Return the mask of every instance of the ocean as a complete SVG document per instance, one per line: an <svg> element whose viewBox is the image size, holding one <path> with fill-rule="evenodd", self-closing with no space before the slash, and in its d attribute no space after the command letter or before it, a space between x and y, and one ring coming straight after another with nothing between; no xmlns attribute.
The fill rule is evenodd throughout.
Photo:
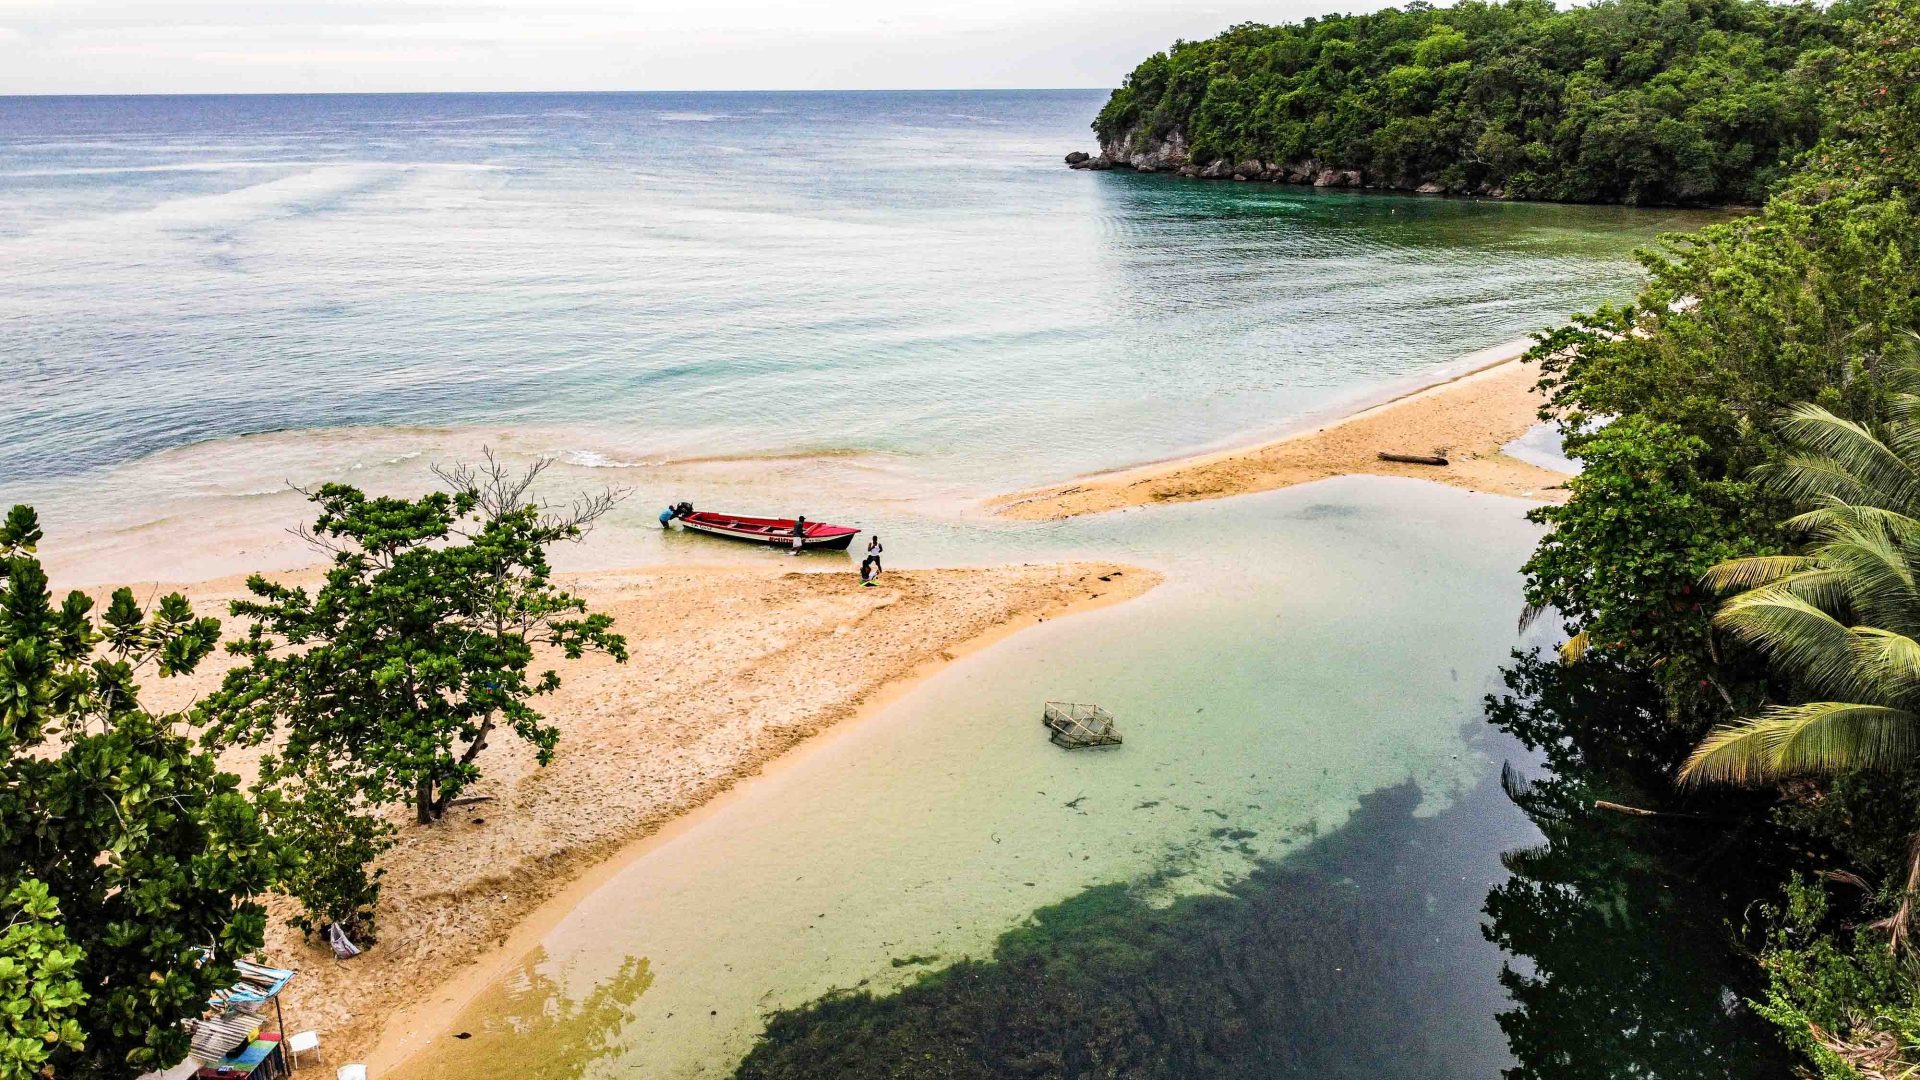
<svg viewBox="0 0 1920 1080"><path fill-rule="evenodd" d="M527 1077L725 1076L882 1023L898 988L931 1010L978 1008L983 987L1021 995L1021 951L1052 933L1104 966L1099 993L1151 1020L1147 1049L1217 1061L1181 1075L1479 1077L1600 1059L1617 1075L1656 1073L1674 1044L1743 1047L1719 923L1658 939L1698 981L1648 1004L1609 966L1617 941L1527 944L1566 923L1560 883L1538 888L1502 860L1541 836L1506 795L1501 764L1540 762L1482 722L1516 637L1521 563L1539 534L1523 502L1401 479L1353 477L1252 496L1036 525L988 518L983 498L1086 472L1247 441L1338 413L1635 290L1638 246L1714 215L1383 195L1066 170L1062 155L1089 147L1100 91L0 98L0 502L36 503L49 532L40 553L62 582L189 580L314 562L287 530L307 515L297 487L335 479L398 494L432 487L431 466L494 451L515 462L550 457L553 492L610 484L630 495L563 567L752 558L787 559L656 527L665 502L844 522L887 534L888 568L1091 554L1163 571L1168 581L1141 599L1027 630L949 667L632 861L587 896L397 1075L456 1080L508 1067ZM1125 748L1070 756L1040 739L1037 704L1050 696L1103 702L1124 719ZM970 956L966 980L913 980ZM851 570L823 554L792 567ZM1543 979L1515 998L1513 971Z"/></svg>
<svg viewBox="0 0 1920 1080"><path fill-rule="evenodd" d="M1062 154L1090 147L1101 91L0 98L0 386L0 498L37 502L73 573L190 577L248 568L205 550L206 528L250 538L232 550L277 566L306 559L254 525L301 512L287 486L340 478L403 492L431 483L426 464L494 448L510 455L556 457L561 479L636 489L626 525L644 525L667 499L741 512L808 513L918 529L1004 490L1268 434L1432 371L1459 355L1548 327L1577 309L1629 296L1639 275L1631 250L1701 214L1370 195L1066 170Z"/></svg>

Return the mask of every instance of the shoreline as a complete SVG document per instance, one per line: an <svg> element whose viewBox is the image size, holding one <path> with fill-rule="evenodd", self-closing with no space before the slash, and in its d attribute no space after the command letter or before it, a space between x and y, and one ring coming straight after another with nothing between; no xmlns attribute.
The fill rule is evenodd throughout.
<svg viewBox="0 0 1920 1080"><path fill-rule="evenodd" d="M381 1074L410 1053L410 1040L389 1031L436 1034L488 980L616 870L702 821L741 783L883 710L932 673L1041 621L1124 602L1159 585L1160 573L1124 563L1085 561L891 572L880 588L863 589L847 575L739 565L660 567L567 575L568 583L630 638L628 665L593 656L572 666L542 710L562 731L559 754L543 769L519 741L495 747L473 794L490 796L423 830L403 820L395 846L385 855L379 943L360 957L342 963L285 924L294 907L285 897L269 898L268 961L301 970L285 1005L298 1027L319 1029L334 1061L356 1061L373 1051ZM216 683L230 662L220 659L185 679L167 680L148 692L153 708L178 708ZM242 590L241 581L225 578L186 587L196 606L209 611ZM247 775L261 750L223 754L221 768Z"/></svg>
<svg viewBox="0 0 1920 1080"><path fill-rule="evenodd" d="M990 498L985 504L992 515L1036 523L1170 502L1200 501L1268 491L1343 475L1379 475L1422 479L1484 493L1546 501L1563 500L1566 474L1508 456L1502 448L1534 426L1545 398L1534 389L1538 372L1522 358L1532 342L1524 339L1472 353L1418 384L1387 392L1383 398L1359 403L1348 412L1260 442L1134 465ZM1378 460L1382 451L1421 454L1445 452L1447 466L1414 465Z"/></svg>
<svg viewBox="0 0 1920 1080"><path fill-rule="evenodd" d="M1336 168L1312 159L1287 164L1277 161L1215 159L1204 166L1197 165L1186 155L1184 134L1175 133L1174 139L1148 140L1144 149L1129 152L1128 147L1139 142L1129 130L1117 140L1097 143L1098 151L1072 150L1063 155L1063 163L1073 171L1133 173L1139 175L1159 175L1178 180L1264 183L1278 186L1330 191L1337 193L1455 199L1515 204L1640 207L1648 209L1717 212L1733 215L1752 213L1761 208L1759 203L1658 203L1630 204L1620 201L1587 201L1532 198L1509 195L1501 188L1449 189L1432 180L1416 185L1385 183L1369 178L1364 170Z"/></svg>
<svg viewBox="0 0 1920 1080"><path fill-rule="evenodd" d="M460 1014L592 894L605 886L626 868L727 811L745 792L743 781L783 773L828 750L892 707L932 676L1012 637L1035 623L1093 612L1138 598L1162 582L1160 575L1149 570L1128 568L1142 583L1135 589L1080 597L1036 615L1032 621L1012 617L973 637L940 650L939 654L894 677L856 705L847 716L739 777L705 801L678 814L567 882L560 890L528 912L505 938L492 943L460 970L438 984L427 998L395 1012L378 1028L364 1059L372 1075L391 1075L429 1051L431 1042L451 1029Z"/></svg>

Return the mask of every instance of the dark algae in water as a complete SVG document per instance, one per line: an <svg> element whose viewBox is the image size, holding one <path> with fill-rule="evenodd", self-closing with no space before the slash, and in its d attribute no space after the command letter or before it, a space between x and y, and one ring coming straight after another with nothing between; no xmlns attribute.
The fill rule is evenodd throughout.
<svg viewBox="0 0 1920 1080"><path fill-rule="evenodd" d="M1638 819L1591 809L1596 797L1630 803L1655 787L1635 784L1665 760L1655 712L1635 684L1526 658L1508 671L1510 694L1489 703L1492 723L1546 758L1461 794L1437 814L1416 815L1422 796L1411 782L1370 794L1346 823L1216 895L1188 896L1163 907L1148 900L1153 886L1103 885L1041 910L999 940L990 958L964 961L889 995L843 992L770 1016L765 1034L737 1070L744 1080L891 1077L1071 1078L1468 1078L1769 1077L1789 1074L1777 1042L1743 1002L1760 989L1738 943L1748 903L1762 892L1775 837L1719 828L1712 805L1688 806L1693 817ZM1598 709L1620 730L1646 725L1640 760L1590 757L1566 718Z"/></svg>
<svg viewBox="0 0 1920 1080"><path fill-rule="evenodd" d="M1000 939L990 959L958 963L888 997L846 992L770 1018L766 1035L738 1070L743 1078L894 1077L1442 1077L1494 1074L1506 1058L1490 1018L1499 1004L1498 955L1483 942L1475 916L1490 880L1498 876L1497 846L1484 843L1486 826L1514 841L1524 826L1491 786L1436 816L1415 817L1421 792L1409 783L1369 795L1348 824L1280 863L1265 865L1222 895L1189 896L1158 908L1139 889L1119 884L1096 887L1046 909ZM1478 850L1463 849L1453 838L1482 818Z"/></svg>

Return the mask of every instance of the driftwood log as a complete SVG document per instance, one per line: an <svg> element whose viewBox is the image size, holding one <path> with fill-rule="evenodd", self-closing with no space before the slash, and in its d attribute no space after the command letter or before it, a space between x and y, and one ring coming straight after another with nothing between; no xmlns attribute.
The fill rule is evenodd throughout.
<svg viewBox="0 0 1920 1080"><path fill-rule="evenodd" d="M1450 462L1445 456L1408 454L1382 451L1377 454L1379 460L1394 462L1434 466L1447 466Z"/></svg>

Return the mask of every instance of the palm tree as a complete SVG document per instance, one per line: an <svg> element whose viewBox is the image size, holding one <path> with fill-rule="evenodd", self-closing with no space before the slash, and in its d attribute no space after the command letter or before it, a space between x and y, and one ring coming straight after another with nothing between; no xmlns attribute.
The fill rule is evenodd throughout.
<svg viewBox="0 0 1920 1080"><path fill-rule="evenodd" d="M1682 782L1758 783L1793 774L1825 774L1908 765L1920 758L1920 338L1909 334L1904 358L1889 372L1887 420L1871 426L1841 418L1818 406L1804 403L1789 410L1780 431L1795 451L1762 475L1769 484L1809 509L1784 525L1809 542L1805 554L1743 558L1715 566L1704 578L1716 590L1744 589L1724 603L1714 618L1717 626L1757 647L1817 701L1771 707L1756 717L1717 727L1697 746L1679 771ZM1894 949L1904 949L1920 889L1920 832L1909 844L1906 879L1897 909L1875 925L1889 931Z"/></svg>
<svg viewBox="0 0 1920 1080"><path fill-rule="evenodd" d="M1890 397L1885 422L1871 426L1838 417L1822 407L1804 403L1789 410L1779 430L1795 450L1764 474L1771 486L1810 509L1784 524L1809 542L1804 555L1757 556L1723 563L1707 573L1706 583L1719 590L1744 589L1721 605L1715 625L1754 645L1816 701L1768 708L1761 715L1713 729L1681 767L1681 780L1755 783L1797 773L1830 773L1905 765L1920 758L1920 349L1916 338L1889 376Z"/></svg>

